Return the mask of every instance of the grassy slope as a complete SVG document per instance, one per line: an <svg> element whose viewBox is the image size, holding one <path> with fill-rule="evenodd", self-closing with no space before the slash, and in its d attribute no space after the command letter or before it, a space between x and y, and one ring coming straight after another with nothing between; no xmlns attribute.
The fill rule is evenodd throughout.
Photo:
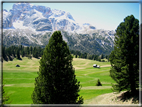
<svg viewBox="0 0 142 107"><path fill-rule="evenodd" d="M11 94L10 97L11 101L12 99L12 104L30 104L32 103L31 96L32 93L34 88L35 77L37 77L37 73L39 68L39 59L32 58L32 60L29 59L25 57L24 56L23 60L17 60L6 62L4 60L3 67L3 82L5 85L5 91L9 93L7 94ZM73 61L73 65L75 69L76 75L78 80L82 86L80 93L81 97L82 95L84 99L84 103L87 104L90 100L99 95L112 92L111 89L111 83L116 83L110 78L109 74L109 71L110 67L101 67L100 69L96 68L92 68L93 64L97 64L101 66L107 65L111 65L110 64L109 62L100 62L89 60L77 58L74 58ZM95 86L97 79L101 79L100 80L103 86ZM15 67L17 63L18 65L19 63L20 67Z"/></svg>
<svg viewBox="0 0 142 107"><path fill-rule="evenodd" d="M110 65L110 62L101 62L89 60L84 59L75 58L74 57L73 64L76 69L76 75L79 82L80 80L80 82L82 86L80 93L84 98L84 103L86 104L93 98L97 96L105 93L109 93L112 92L111 87L111 83L115 83L111 78L109 75L109 73L110 67L101 67L102 66L106 65ZM103 86L95 86L95 85L97 81L97 79L101 79L100 80ZM100 69L96 68L92 68L93 64L101 65L100 66Z"/></svg>

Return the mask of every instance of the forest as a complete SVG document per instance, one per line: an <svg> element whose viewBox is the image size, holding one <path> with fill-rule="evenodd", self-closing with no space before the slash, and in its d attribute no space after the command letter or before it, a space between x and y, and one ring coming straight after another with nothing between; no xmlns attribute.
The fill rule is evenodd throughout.
<svg viewBox="0 0 142 107"><path fill-rule="evenodd" d="M2 58L6 61L11 61L15 58L20 59L18 60L22 60L22 57L29 57L27 58L32 59L32 57L37 58L38 58L42 57L44 49L45 49L45 47L35 46L37 47L31 46L25 46L21 45L17 46L13 45L8 47L3 46L2 49ZM74 56L73 57L77 58L81 58L86 59L94 60L102 62L109 61L109 55L102 55L104 54L97 55L93 54L93 55L86 52L84 53L79 52L81 51L71 50L70 49L70 53ZM108 60L104 60L104 58L106 59Z"/></svg>

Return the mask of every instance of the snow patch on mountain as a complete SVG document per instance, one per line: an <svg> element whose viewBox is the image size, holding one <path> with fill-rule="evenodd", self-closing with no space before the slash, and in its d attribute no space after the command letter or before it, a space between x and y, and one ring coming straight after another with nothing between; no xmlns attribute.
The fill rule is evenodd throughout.
<svg viewBox="0 0 142 107"><path fill-rule="evenodd" d="M27 29L25 28L29 29L27 28L29 27L23 26L23 21L18 20L15 22L13 22L13 27L17 29Z"/></svg>
<svg viewBox="0 0 142 107"><path fill-rule="evenodd" d="M5 19L9 14L9 12L8 11L4 9L3 12L3 19Z"/></svg>
<svg viewBox="0 0 142 107"><path fill-rule="evenodd" d="M33 15L33 17L38 17L38 19L42 18L46 18L43 16L43 13L38 11L35 9L33 9L33 12L35 12Z"/></svg>

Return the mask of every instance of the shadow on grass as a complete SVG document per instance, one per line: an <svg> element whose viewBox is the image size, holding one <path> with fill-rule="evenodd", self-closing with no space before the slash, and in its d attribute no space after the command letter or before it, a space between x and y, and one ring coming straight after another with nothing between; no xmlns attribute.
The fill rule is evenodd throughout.
<svg viewBox="0 0 142 107"><path fill-rule="evenodd" d="M119 96L117 98L121 100L119 101L124 101L122 102L129 101L131 99L132 99L132 103L135 104L139 104L139 90L138 90L133 94L129 91L123 93Z"/></svg>
<svg viewBox="0 0 142 107"><path fill-rule="evenodd" d="M17 58L18 60L22 60L22 58Z"/></svg>
<svg viewBox="0 0 142 107"><path fill-rule="evenodd" d="M8 56L9 60L12 61L13 61L13 58L10 56Z"/></svg>

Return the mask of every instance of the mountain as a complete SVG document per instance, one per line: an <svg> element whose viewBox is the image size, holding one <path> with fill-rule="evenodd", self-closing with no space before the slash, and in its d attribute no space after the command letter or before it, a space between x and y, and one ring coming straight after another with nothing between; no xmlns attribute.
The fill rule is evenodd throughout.
<svg viewBox="0 0 142 107"><path fill-rule="evenodd" d="M113 49L113 45L114 36L115 32L113 31L98 29L90 24L89 23L85 23L81 25L75 21L72 15L68 12L60 10L54 9L50 10L52 8L43 6L33 5L29 3L16 3L10 11L8 11L4 9L3 12L3 43L5 46L16 45L23 45L30 46L28 45L35 46L39 45L46 46L50 37L54 31L59 30L62 32L63 38L67 43L70 49L74 50L78 50L82 52L86 52L92 54L109 54Z"/></svg>
<svg viewBox="0 0 142 107"><path fill-rule="evenodd" d="M22 29L29 28L29 27L37 31L48 31L61 30L61 29L69 31L73 31L79 29L79 25L77 24L73 18L70 13L63 11L55 9L52 10L48 7L42 6L38 6L32 5L28 3L18 3L13 5L13 10L12 8L9 12L5 10L3 12L4 19L3 20L3 27L4 29L11 28L15 29L19 28Z"/></svg>

